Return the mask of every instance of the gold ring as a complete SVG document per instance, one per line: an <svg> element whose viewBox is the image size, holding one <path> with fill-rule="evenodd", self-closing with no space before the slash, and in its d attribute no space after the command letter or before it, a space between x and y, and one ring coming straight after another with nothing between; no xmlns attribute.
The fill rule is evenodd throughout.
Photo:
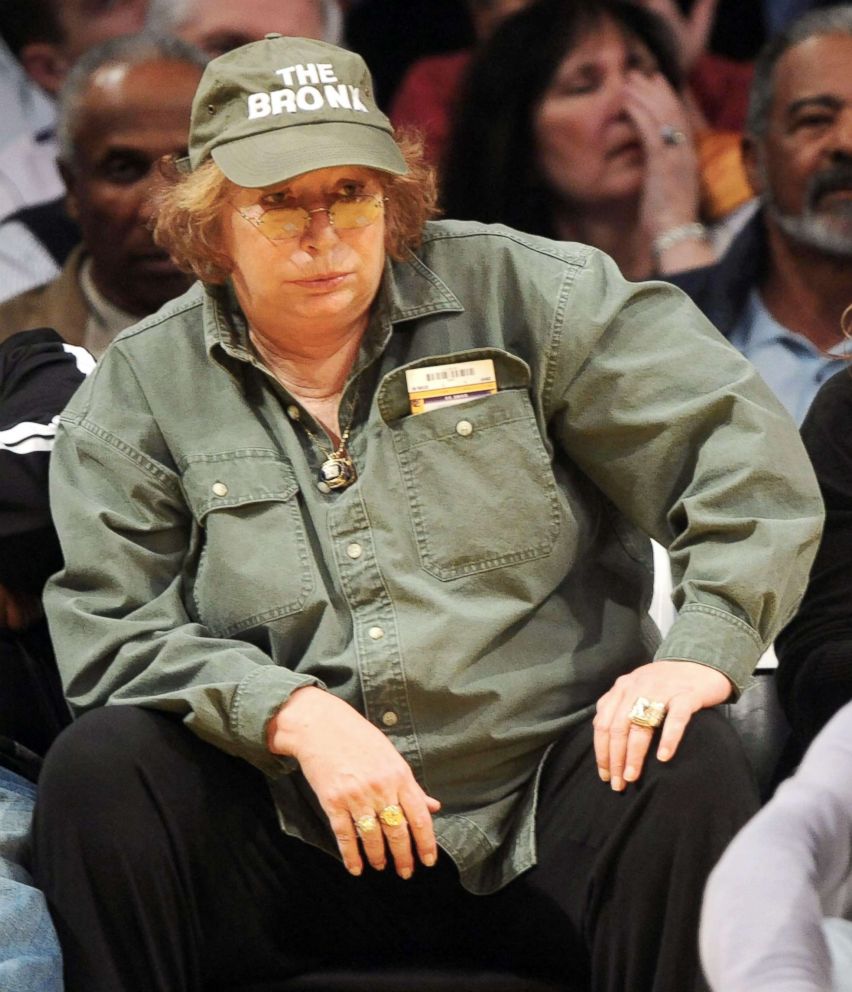
<svg viewBox="0 0 852 992"><path fill-rule="evenodd" d="M377 825L377 820L375 816L371 814L366 814L354 820L355 827L360 834L364 834L369 833L376 829Z"/></svg>
<svg viewBox="0 0 852 992"><path fill-rule="evenodd" d="M666 713L666 705L661 702L651 701L644 697L638 697L634 703L628 715L630 722L636 725L653 729L660 726L664 721Z"/></svg>
<svg viewBox="0 0 852 992"><path fill-rule="evenodd" d="M383 808L378 814L379 818L386 826L395 827L405 823L405 818L399 805L391 804Z"/></svg>

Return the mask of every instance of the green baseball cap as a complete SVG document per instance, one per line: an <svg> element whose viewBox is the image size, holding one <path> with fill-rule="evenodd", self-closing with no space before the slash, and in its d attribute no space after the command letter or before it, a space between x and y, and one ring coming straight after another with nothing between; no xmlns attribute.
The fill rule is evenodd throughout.
<svg viewBox="0 0 852 992"><path fill-rule="evenodd" d="M406 174L407 167L394 137L391 123L375 104L370 74L363 59L357 54L320 41L269 34L264 39L237 48L207 63L193 102L189 136L189 167L194 170L210 156L234 184L252 188L273 185L312 170L334 166L359 165L395 174Z"/></svg>

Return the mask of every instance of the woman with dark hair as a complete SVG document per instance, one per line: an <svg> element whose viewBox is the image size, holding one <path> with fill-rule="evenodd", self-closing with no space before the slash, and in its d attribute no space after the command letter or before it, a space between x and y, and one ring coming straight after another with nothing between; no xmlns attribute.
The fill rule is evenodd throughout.
<svg viewBox="0 0 852 992"><path fill-rule="evenodd" d="M701 185L698 157L691 133L689 110L679 94L682 80L674 44L664 21L646 9L624 0L541 0L502 24L469 67L444 167L442 204L448 216L505 224L539 235L591 244L608 252L630 279L700 267L716 256L700 214Z"/></svg>

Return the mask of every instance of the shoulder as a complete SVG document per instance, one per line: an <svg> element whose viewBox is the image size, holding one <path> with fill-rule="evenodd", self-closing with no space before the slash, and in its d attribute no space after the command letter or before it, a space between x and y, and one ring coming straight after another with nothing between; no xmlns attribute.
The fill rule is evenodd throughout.
<svg viewBox="0 0 852 992"><path fill-rule="evenodd" d="M583 314L591 321L595 315L614 315L637 298L661 300L668 297L677 307L691 306L682 293L668 281L654 280L633 282L625 278L612 258L597 248L576 242L554 240L503 226L464 221L448 220L427 224L418 258L438 273L461 298L472 289L481 297L487 292L502 309L511 310L532 304L547 311L548 301L558 308L562 316Z"/></svg>
<svg viewBox="0 0 852 992"><path fill-rule="evenodd" d="M422 262L440 274L455 289L456 285L472 281L479 286L512 278L517 289L545 280L575 276L580 270L605 266L608 260L602 253L591 247L571 242L560 242L529 234L501 225L484 224L470 221L443 220L428 223L424 230L422 243L416 254Z"/></svg>
<svg viewBox="0 0 852 992"><path fill-rule="evenodd" d="M46 323L47 321L39 320L39 315L45 312L47 305L55 291L55 279L29 289L11 298L0 303L0 341L4 340L39 323Z"/></svg>
<svg viewBox="0 0 852 992"><path fill-rule="evenodd" d="M160 359L169 354L175 362L178 356L203 344L205 293L201 283L194 283L186 292L168 301L156 311L120 332L113 341L107 353L113 351L121 353L128 358L142 359L148 356Z"/></svg>
<svg viewBox="0 0 852 992"><path fill-rule="evenodd" d="M39 326L49 326L56 330L67 340L77 343L82 340L88 308L79 283L79 269L84 257L82 248L78 247L71 254L57 275L53 278L0 303L0 341L19 331Z"/></svg>
<svg viewBox="0 0 852 992"><path fill-rule="evenodd" d="M55 331L46 327L16 333L0 343L0 424L5 426L23 419L47 422L60 411L94 365L93 359L81 349L67 345Z"/></svg>
<svg viewBox="0 0 852 992"><path fill-rule="evenodd" d="M66 412L67 419L80 420L92 419L103 424L119 421L134 408L149 409L150 404L164 404L175 391L201 387L204 368L209 367L204 340L204 290L196 283L184 294L168 302L158 311L121 332L106 349L94 372L77 394ZM117 405L116 396L122 399Z"/></svg>

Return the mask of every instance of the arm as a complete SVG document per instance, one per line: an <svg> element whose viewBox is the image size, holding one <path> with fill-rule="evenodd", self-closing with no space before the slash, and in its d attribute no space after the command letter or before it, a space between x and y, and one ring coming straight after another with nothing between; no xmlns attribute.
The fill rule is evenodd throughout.
<svg viewBox="0 0 852 992"><path fill-rule="evenodd" d="M682 293L661 283L626 284L604 259L585 268L575 280L560 327L548 398L556 440L625 516L666 548L672 561L673 599L679 614L655 656L659 660L694 663L721 672L735 693L742 691L757 660L794 609L804 589L823 517L813 474L793 423L750 366L708 323ZM627 733L626 711L638 694L655 700L629 676L630 685L619 689L618 714L606 714L618 735ZM704 697L693 696L672 715L681 733L692 711L718 700L720 681L712 680ZM641 674L642 686L656 693L662 673L654 664ZM684 690L674 668L667 703ZM651 736L642 729L646 750Z"/></svg>
<svg viewBox="0 0 852 992"><path fill-rule="evenodd" d="M852 558L852 445L849 432L852 421L852 379L845 368L825 383L815 400L802 427L802 436L816 473L826 508L825 529L804 599L796 615L777 640L776 650L779 660L777 684L780 698L795 734L804 750L836 711L852 698L852 612L849 608L849 563Z"/></svg>
<svg viewBox="0 0 852 992"><path fill-rule="evenodd" d="M831 959L820 928L824 915L836 915L844 908L839 900L849 883L849 866L852 855L852 709L848 705L818 736L795 777L782 785L774 798L736 837L711 875L705 894L700 935L702 961L712 988L718 992L831 992Z"/></svg>
<svg viewBox="0 0 852 992"><path fill-rule="evenodd" d="M186 502L177 474L165 455L166 447L140 388L121 355L112 354L103 360L64 414L58 430L50 471L51 505L65 560L65 569L52 578L45 591L45 606L68 701L77 712L110 702L149 706L177 714L202 738L249 761L271 775L281 774L287 763L269 753L266 744L266 724L294 689L318 683L314 678L275 665L268 654L247 641L216 636L190 616L185 601L188 563L197 550L201 534ZM132 443L103 427L111 407L121 409L121 421L129 432L141 426Z"/></svg>
<svg viewBox="0 0 852 992"><path fill-rule="evenodd" d="M66 345L56 332L46 328L15 333L0 343L0 626L20 631L41 615L41 593L47 577L61 566L61 556L48 505L48 464L56 430L55 419L93 365L91 357L81 349Z"/></svg>

